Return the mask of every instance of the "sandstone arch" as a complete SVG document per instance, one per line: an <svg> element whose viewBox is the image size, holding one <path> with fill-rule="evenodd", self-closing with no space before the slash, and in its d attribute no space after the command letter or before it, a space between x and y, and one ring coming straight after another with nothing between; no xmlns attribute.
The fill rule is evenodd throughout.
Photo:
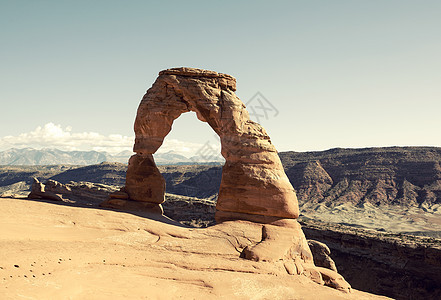
<svg viewBox="0 0 441 300"><path fill-rule="evenodd" d="M256 243L241 244L238 240L235 249L242 248L240 257L251 260L271 262L291 275L305 275L320 284L325 284L350 293L351 287L337 272L315 267L310 249L299 223L295 220L299 214L296 194L285 173L275 148L263 127L249 119L245 106L235 94L236 82L232 76L211 71L189 68L176 68L161 71L155 82L143 97L138 109L134 127L136 136L134 150L137 153L130 158L126 179L126 185L122 191L113 194L104 206L131 209L144 208L162 213L161 203L164 202L165 181L156 166L153 157L172 127L173 121L185 112L195 111L198 119L209 124L221 139L221 154L225 159L216 210L216 221L235 220L246 220L265 224L261 228L261 240Z"/></svg>
<svg viewBox="0 0 441 300"><path fill-rule="evenodd" d="M217 204L216 220L242 219L263 222L273 221L279 219L296 219L299 213L296 194L284 171L276 150L264 128L251 120L245 106L235 94L237 80L229 75L205 70L189 68L175 68L162 71L152 86L143 97L138 109L134 127L136 135L134 149L135 155L130 158L126 179L125 192L130 200L142 202L153 208L160 208L160 204L164 201L165 182L155 164L152 156L162 144L165 137L170 131L174 120L184 112L195 111L198 119L209 124L221 139L221 153L225 160Z"/></svg>

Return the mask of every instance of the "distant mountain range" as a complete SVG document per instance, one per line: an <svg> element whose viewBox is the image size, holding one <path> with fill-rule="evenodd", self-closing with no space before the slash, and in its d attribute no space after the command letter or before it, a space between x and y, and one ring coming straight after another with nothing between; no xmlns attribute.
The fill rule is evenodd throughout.
<svg viewBox="0 0 441 300"><path fill-rule="evenodd" d="M64 151L52 148L46 148L38 150L31 148L26 148L20 149L13 148L0 152L0 165L56 165L60 164L81 165L97 164L106 161L123 162L127 163L128 158L132 154L129 151L123 152L116 155L111 155L105 152L89 151Z"/></svg>
<svg viewBox="0 0 441 300"><path fill-rule="evenodd" d="M129 151L124 151L113 155L107 152L89 151L67 151L51 148L38 149L28 148L16 149L15 147L7 150L0 152L0 165L89 165L98 164L105 161L114 162L127 163L133 152ZM223 163L223 158L219 156L212 161L208 162L201 157L196 156L188 158L174 151L170 151L165 153L159 153L154 155L156 163L159 165L174 164L189 164Z"/></svg>

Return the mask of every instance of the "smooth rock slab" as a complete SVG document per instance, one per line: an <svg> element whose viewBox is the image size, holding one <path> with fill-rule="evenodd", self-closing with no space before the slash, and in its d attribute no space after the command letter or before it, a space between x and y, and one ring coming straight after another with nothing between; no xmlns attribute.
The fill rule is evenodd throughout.
<svg viewBox="0 0 441 300"><path fill-rule="evenodd" d="M349 294L314 283L305 276L289 275L282 262L274 263L252 261L239 258L238 253L246 246L259 242L262 230L261 225L242 221L228 222L204 229L185 228L165 223L170 221L163 217L155 220L130 214L98 209L82 208L28 200L0 199L0 281L0 295L5 299L31 298L44 299L143 299L306 299L386 299L386 297L377 296L355 290Z"/></svg>

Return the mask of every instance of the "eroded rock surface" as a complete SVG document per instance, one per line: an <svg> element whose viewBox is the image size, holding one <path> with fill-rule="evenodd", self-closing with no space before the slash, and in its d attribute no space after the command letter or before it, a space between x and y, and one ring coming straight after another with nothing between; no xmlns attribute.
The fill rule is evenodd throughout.
<svg viewBox="0 0 441 300"><path fill-rule="evenodd" d="M331 257L331 252L329 248L326 244L323 243L315 240L308 240L309 249L310 248L314 258L314 263L316 266L326 268L331 270L337 272L337 269L335 263Z"/></svg>
<svg viewBox="0 0 441 300"><path fill-rule="evenodd" d="M62 194L70 194L71 192L70 188L67 187L58 182L53 180L49 180L44 184L40 182L37 178L33 178L34 181L31 187L31 192L28 197L29 198L46 199L58 201L63 201Z"/></svg>
<svg viewBox="0 0 441 300"><path fill-rule="evenodd" d="M107 199L111 193L115 192L119 189L115 186L111 186L102 184L86 182L71 182L67 184L63 184L54 180L49 179L43 183L34 177L34 181L31 187L31 191L28 196L29 199L43 199L66 202L89 205L95 205Z"/></svg>

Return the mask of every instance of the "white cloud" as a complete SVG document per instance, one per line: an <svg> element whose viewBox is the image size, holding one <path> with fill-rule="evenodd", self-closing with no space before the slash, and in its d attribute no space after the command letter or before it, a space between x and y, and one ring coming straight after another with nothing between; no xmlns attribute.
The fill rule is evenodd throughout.
<svg viewBox="0 0 441 300"><path fill-rule="evenodd" d="M76 133L72 131L72 127L68 126L64 128L60 125L57 125L53 123L48 123L43 126L39 126L35 130L15 136L7 136L0 138L0 149L29 147L38 149L45 148L55 148L68 151L79 150L87 150L106 151L114 154L126 150L131 150L133 146L133 137L124 136L116 134L106 136L95 132L88 132Z"/></svg>
<svg viewBox="0 0 441 300"><path fill-rule="evenodd" d="M37 149L46 148L55 148L67 151L80 150L87 151L91 150L108 152L112 154L127 150L132 151L134 140L134 136L125 136L118 134L103 135L95 132L74 132L71 126L63 127L53 123L48 123L43 126L39 126L35 130L15 136L8 136L0 137L0 150L5 150L9 148L23 148L28 147ZM204 144L186 142L175 139L166 139L157 153L162 153L172 151L176 152L187 157L191 157L204 147ZM220 152L220 144L214 139L209 144Z"/></svg>

